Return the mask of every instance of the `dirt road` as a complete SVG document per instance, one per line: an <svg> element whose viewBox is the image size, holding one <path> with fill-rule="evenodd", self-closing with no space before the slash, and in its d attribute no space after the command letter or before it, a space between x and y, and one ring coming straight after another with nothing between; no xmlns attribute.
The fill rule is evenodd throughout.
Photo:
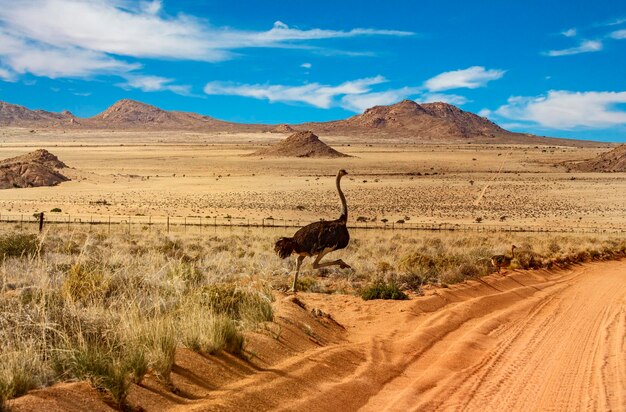
<svg viewBox="0 0 626 412"><path fill-rule="evenodd" d="M433 296L406 302L365 302L345 296L302 295L303 301L330 313L349 330L348 342L321 348L284 362L271 370L257 373L224 388L194 405L192 410L243 409L255 410L266 409L333 411L426 410L577 410L618 411L626 408L626 261L589 264L555 274L544 271L512 273L505 277L489 277L484 281L437 291Z"/></svg>

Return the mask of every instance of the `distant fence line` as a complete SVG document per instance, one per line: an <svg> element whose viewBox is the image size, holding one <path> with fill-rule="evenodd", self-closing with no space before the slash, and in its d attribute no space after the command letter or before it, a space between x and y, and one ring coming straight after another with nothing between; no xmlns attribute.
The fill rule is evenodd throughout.
<svg viewBox="0 0 626 412"><path fill-rule="evenodd" d="M155 229L164 231L168 233L172 231L202 230L206 228L229 227L262 228L297 228L311 222L305 221L274 218L255 219L228 217L173 216L115 215L76 215L47 212L43 216L39 213L27 214L0 214L0 224L13 224L18 226L19 230L41 230L45 227L51 225L58 227L66 226L70 229L75 226L104 229L111 232L112 228L129 233L138 230L142 231ZM378 230L402 230L447 231L495 232L598 233L626 234L626 228L576 227L548 227L475 223L470 224L419 222L404 221L404 223L375 221L359 222L353 221L348 223L349 229Z"/></svg>

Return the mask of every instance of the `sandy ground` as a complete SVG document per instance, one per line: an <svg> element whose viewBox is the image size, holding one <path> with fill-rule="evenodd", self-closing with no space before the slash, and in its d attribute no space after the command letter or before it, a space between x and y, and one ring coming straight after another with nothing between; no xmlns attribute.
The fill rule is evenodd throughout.
<svg viewBox="0 0 626 412"><path fill-rule="evenodd" d="M73 168L65 172L73 180L51 188L11 189L0 191L0 215L8 217L60 208L61 215L82 216L83 221L93 215L223 217L259 220L269 217L307 222L324 218L335 218L339 210L333 176L340 167L350 172L343 184L353 220L359 217L373 220L471 224L480 217L483 224L501 224L530 226L623 228L626 224L626 174L568 173L564 166L554 166L564 161L590 158L608 149L534 146L466 145L406 145L401 140L367 143L334 136L320 136L337 149L356 157L345 159L296 159L252 158L243 156L286 136L274 134L205 134L176 132L151 133L92 131L65 133L3 129L0 138L0 158L16 156L41 147L48 149ZM109 204L95 203L104 200Z"/></svg>
<svg viewBox="0 0 626 412"><path fill-rule="evenodd" d="M556 272L542 270L506 272L506 276L493 275L445 289L434 289L426 296L404 301L364 301L356 297L341 295L299 294L298 298L278 296L276 324L268 326L273 332L251 337L250 360L246 362L226 356L206 357L179 349L173 379L176 395L148 379L133 389L129 399L132 405L147 411L302 410L315 411L442 410L499 411L625 410L626 403L626 260L586 264ZM12 402L14 410L107 410L106 406L93 391L75 382L33 392ZM77 402L76 390L83 394Z"/></svg>

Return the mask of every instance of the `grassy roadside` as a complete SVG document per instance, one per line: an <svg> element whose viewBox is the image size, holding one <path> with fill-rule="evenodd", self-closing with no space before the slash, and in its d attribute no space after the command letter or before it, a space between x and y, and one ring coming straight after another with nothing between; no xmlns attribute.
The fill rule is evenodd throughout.
<svg viewBox="0 0 626 412"><path fill-rule="evenodd" d="M286 289L294 262L281 260L272 253L273 242L280 232L242 229L225 229L206 236L193 235L170 237L158 232L146 232L129 236L79 232L49 233L41 237L7 232L0 237L0 411L8 400L34 388L69 379L87 380L106 394L112 404L122 408L131 383L139 383L148 372L168 384L176 348L183 346L199 352L213 353L224 350L245 357L245 333L272 319L272 289ZM585 261L615 258L626 254L626 239L608 236L489 233L445 233L356 231L348 249L334 254L350 263L355 270L331 269L317 273L305 264L301 284L303 290L325 293L356 293L377 288L391 296L402 296L406 290L419 293L424 284L444 286L494 272L489 256L507 252L513 242L518 246L513 268L555 267Z"/></svg>

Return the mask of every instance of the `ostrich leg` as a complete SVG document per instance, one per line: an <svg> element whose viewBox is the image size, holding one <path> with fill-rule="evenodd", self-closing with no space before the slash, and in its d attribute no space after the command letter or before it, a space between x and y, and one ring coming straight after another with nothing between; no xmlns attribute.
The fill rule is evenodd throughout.
<svg viewBox="0 0 626 412"><path fill-rule="evenodd" d="M330 266L340 266L340 268L352 268L341 259L322 263L319 263L320 261L325 255L334 250L334 249L327 248L318 254L312 265L314 269L317 269Z"/></svg>
<svg viewBox="0 0 626 412"><path fill-rule="evenodd" d="M294 277L292 288L289 291L295 293L297 290L297 281L300 268L303 260L304 260L305 256L298 256L297 258L296 267L296 271Z"/></svg>

